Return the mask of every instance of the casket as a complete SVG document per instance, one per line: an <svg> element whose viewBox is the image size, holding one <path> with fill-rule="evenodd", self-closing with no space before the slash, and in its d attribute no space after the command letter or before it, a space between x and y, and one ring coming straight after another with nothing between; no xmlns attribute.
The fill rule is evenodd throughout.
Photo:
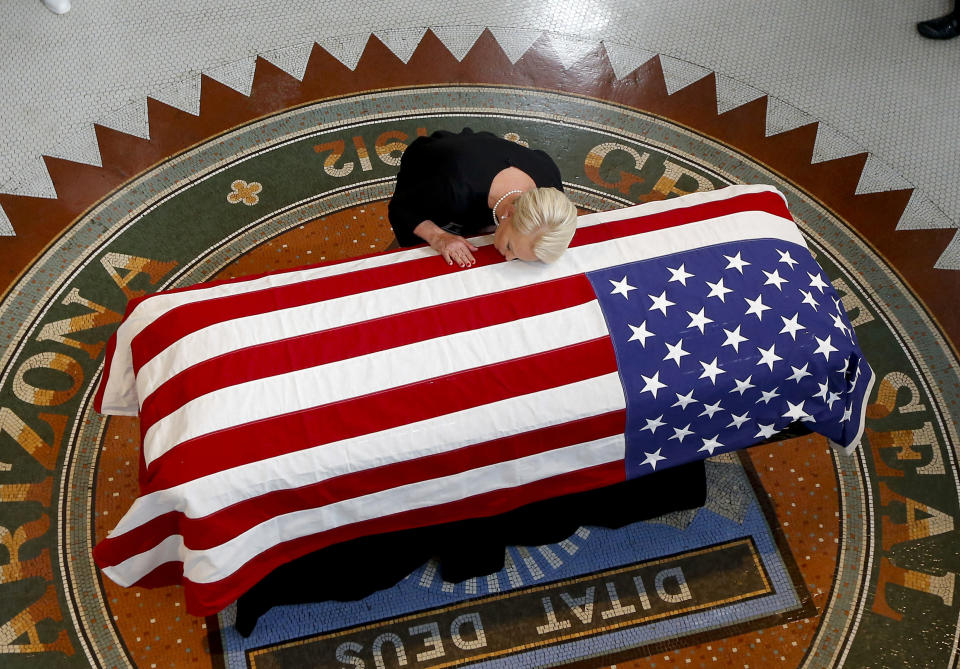
<svg viewBox="0 0 960 669"><path fill-rule="evenodd" d="M109 347L95 406L105 414L141 416L140 496L93 553L105 576L122 586L183 584L189 612L202 616L221 610L277 567L314 551L361 538L500 514L532 503L609 486L761 442L796 423L821 434L846 452L858 446L873 376L836 292L810 253L781 193L768 186L738 186L581 217L569 250L554 264L505 262L486 237L477 239L476 265L468 269L449 266L429 248L402 250L346 261L163 292L132 301Z"/></svg>

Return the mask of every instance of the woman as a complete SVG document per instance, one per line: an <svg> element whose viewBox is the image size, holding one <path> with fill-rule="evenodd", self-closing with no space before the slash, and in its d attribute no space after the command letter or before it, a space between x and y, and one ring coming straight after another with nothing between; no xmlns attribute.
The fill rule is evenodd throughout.
<svg viewBox="0 0 960 669"><path fill-rule="evenodd" d="M487 132L476 132L466 128L459 133L440 131L414 141L403 154L394 195L389 205L389 218L400 246L414 246L425 241L449 263L465 267L475 263L472 253L478 250L464 237L495 231L494 246L508 259L553 262L565 251L575 231L577 213L575 207L563 193L559 169L545 152L530 149Z"/></svg>

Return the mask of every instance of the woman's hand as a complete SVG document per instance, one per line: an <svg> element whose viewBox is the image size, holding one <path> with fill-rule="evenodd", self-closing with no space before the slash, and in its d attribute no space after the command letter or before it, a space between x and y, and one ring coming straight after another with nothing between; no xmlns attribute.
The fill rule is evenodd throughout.
<svg viewBox="0 0 960 669"><path fill-rule="evenodd" d="M444 231L442 234L436 236L431 243L431 247L438 251L448 263L452 265L455 261L461 267L466 267L475 264L475 260L471 252L479 251L477 247L473 245L461 236L450 233Z"/></svg>
<svg viewBox="0 0 960 669"><path fill-rule="evenodd" d="M460 236L447 232L429 220L424 220L412 231L418 236L425 240L435 250L451 265L455 262L461 267L466 267L476 263L472 253L479 249Z"/></svg>

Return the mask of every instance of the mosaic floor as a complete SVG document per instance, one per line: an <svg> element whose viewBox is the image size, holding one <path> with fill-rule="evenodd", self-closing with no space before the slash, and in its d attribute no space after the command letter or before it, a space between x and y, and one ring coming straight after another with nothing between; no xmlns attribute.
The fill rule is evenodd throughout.
<svg viewBox="0 0 960 669"><path fill-rule="evenodd" d="M960 273L932 269L955 231L895 229L912 195L908 189L856 195L866 154L813 163L816 123L767 136L768 99L763 96L718 112L714 74L669 91L660 57L616 67L602 46L565 65L546 36L511 58L488 30L453 53L429 30L404 62L374 36L352 69L318 45L304 67L259 59L249 96L204 76L198 115L148 99L149 140L96 126L102 168L47 158L57 199L0 195L0 203L20 235L2 240L0 419L0 647L6 666L396 667L497 666L957 667L960 483L957 470L960 316L954 305ZM137 424L132 418L103 419L91 407L107 339L130 298L158 289L350 257L388 248L394 241L385 214L401 152L416 135L465 126L494 132L555 155L570 194L582 210L596 211L739 183L772 183L784 192L809 244L840 295L878 378L867 420L867 444L851 456L840 456L819 437L799 437L709 461L707 506L615 530L584 528L558 545L510 549L504 572L454 586L441 580L429 562L398 585L359 602L275 608L248 639L236 634L234 607L206 619L189 616L179 589L123 589L102 578L91 562L91 546L106 534L136 495Z"/></svg>

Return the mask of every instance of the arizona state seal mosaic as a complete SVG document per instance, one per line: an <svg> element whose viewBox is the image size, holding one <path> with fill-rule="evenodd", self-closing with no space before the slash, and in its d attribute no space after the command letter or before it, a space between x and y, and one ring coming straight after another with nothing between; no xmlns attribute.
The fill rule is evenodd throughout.
<svg viewBox="0 0 960 669"><path fill-rule="evenodd" d="M256 84L247 103L208 83L198 119L150 104L158 132L150 142L100 133L106 177L82 173L62 195L63 221L40 254L22 263L0 306L0 591L0 648L9 667L43 661L44 666L439 667L609 666L882 667L951 666L957 662L958 483L957 460L960 369L949 339L931 315L928 297L859 234L849 193L815 192L817 180L739 146L709 122L667 114L666 93L635 72L634 85L655 89L650 104L628 104L610 81L583 96L559 81L514 81L527 65L504 65L491 86L448 71L458 61L448 54L434 57L434 70L410 60L422 81L402 80L400 61L377 65L384 57L373 41L353 74L318 50L302 83L265 66L259 82L287 77L283 87ZM150 291L382 251L394 242L385 216L401 153L416 136L470 126L547 151L558 160L567 190L582 211L597 211L740 183L770 183L783 191L810 247L840 295L878 379L867 416L865 445L849 457L837 453L819 436L803 436L708 460L706 506L614 530L584 527L560 544L510 548L503 572L455 585L441 581L434 563L425 564L396 586L356 602L329 602L271 610L248 639L235 633L233 606L206 620L187 615L178 589L123 589L100 577L90 552L135 498L139 440L135 419L101 417L91 409L106 341L130 299ZM496 46L482 38L459 66L469 73L472 62ZM11 211L39 211L40 203L10 202ZM328 79L329 90L316 89L315 69Z"/></svg>

